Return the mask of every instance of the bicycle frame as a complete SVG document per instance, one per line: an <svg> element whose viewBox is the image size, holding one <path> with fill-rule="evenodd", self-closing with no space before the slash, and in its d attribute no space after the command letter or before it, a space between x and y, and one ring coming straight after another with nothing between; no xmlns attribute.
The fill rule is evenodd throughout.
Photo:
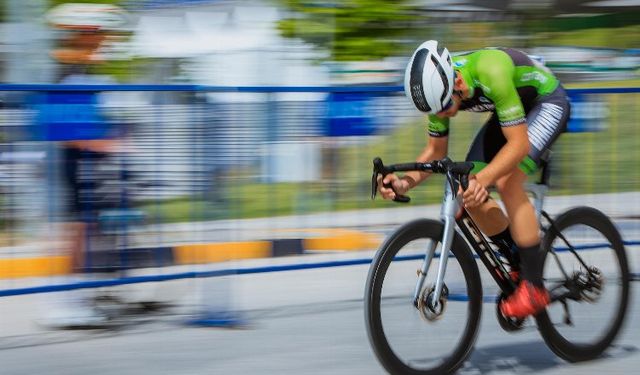
<svg viewBox="0 0 640 375"><path fill-rule="evenodd" d="M440 298L444 283L444 278L454 236L456 225L464 237L485 266L502 291L507 295L512 293L515 289L516 285L511 278L503 263L496 255L485 237L462 204L462 196L455 194L459 185L448 176L445 182L445 192L441 212L441 218L444 223L439 269L436 278L432 303L436 306ZM436 244L430 243L423 264L419 273L419 278L414 293L414 301L418 300L419 294L422 289L431 262L435 256Z"/></svg>
<svg viewBox="0 0 640 375"><path fill-rule="evenodd" d="M445 174L446 176L443 201L441 211L441 218L444 223L444 228L441 243L440 262L431 303L434 307L438 305L444 285L444 279L454 237L456 227L483 263L497 284L505 295L510 295L516 289L516 284L512 279L504 264L494 251L485 236L480 230L462 204L462 196L457 194L459 187L468 185L468 176L473 166L472 162L454 163L448 158L442 160L425 163L413 163L397 164L385 167L380 158L375 158L372 180L372 199L376 197L378 176L399 171L419 170ZM543 162L539 183L527 185L527 190L534 196L534 205L538 219L543 215L549 219L542 210L543 201L548 188L548 162ZM436 251L436 243L429 243L422 266L418 271L418 279L414 292L414 302L416 306L428 272ZM396 194L395 201L405 203L410 201L409 197ZM499 249L509 251L511 249Z"/></svg>
<svg viewBox="0 0 640 375"><path fill-rule="evenodd" d="M481 281L475 260L469 257L474 253L482 262L501 290L496 300L496 313L499 324L507 333L523 329L525 319L506 316L501 312L501 305L516 289L518 278L511 276L518 258L510 253L512 244L501 241L491 242L478 226L463 205L462 191L469 187L469 177L474 165L470 162L454 162L447 158L432 161L384 165L380 158L375 158L372 179L372 199L375 199L379 183L385 188L379 190L386 197L405 204L411 200L395 181L384 177L395 172L417 171L447 175L440 215L443 224L426 219L414 221L405 225L392 234L379 250L370 268L365 295L365 306L368 336L380 361L391 373L422 372L431 374L456 371L472 350L479 324L482 307ZM606 324L606 333L587 343L581 338L575 341L570 333L558 330L555 311L541 311L535 315L536 324L546 343L553 352L571 362L595 358L610 346L622 326L629 299L629 268L622 239L611 219L598 210L583 206L571 208L554 219L541 209L548 187L548 165L544 163L540 180L525 187L532 196L538 220L544 218L548 224L539 226L544 233L541 244L545 262L553 257L559 267L551 269L543 281L552 303L559 302L564 310L563 325L574 325L568 302L595 302L600 296L606 283L617 279L605 276L598 267L590 262L585 262L571 243L575 237L580 245L582 232L565 231L576 226L587 226L607 240L606 250L612 250L621 276L615 313L612 322ZM462 271L469 298L467 304L468 319L461 337L450 356L439 355L433 359L442 359L429 368L414 368L415 352L406 358L397 354L385 331L383 320L383 293L387 271L393 261L416 260L414 256L397 256L408 243L426 238L428 242L418 259L422 259L414 292L413 303L421 318L433 324L444 313L449 287L444 281L449 258L454 252ZM557 243L568 248L572 267L566 270L557 249ZM434 279L434 285L424 286L433 258L440 256L438 268L429 279ZM470 246L472 253L462 247L457 232ZM441 243L441 251L437 254L437 243ZM394 334L395 339L403 336Z"/></svg>

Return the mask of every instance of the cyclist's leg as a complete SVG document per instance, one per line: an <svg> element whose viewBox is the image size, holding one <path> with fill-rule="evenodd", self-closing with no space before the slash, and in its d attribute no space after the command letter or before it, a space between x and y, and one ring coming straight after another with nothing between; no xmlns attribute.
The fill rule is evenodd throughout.
<svg viewBox="0 0 640 375"><path fill-rule="evenodd" d="M510 220L500 218L497 224L491 224L501 213L495 210L496 204L490 201L478 208L469 212L486 234L496 236L496 230L506 222L520 256L521 276L526 282L521 284L517 291L502 304L501 309L506 316L523 317L536 312L548 303L549 298L543 287L539 250L539 225L535 214L535 210L526 193L524 186L528 173L534 172L546 156L551 145L565 128L569 113L569 104L563 89L559 87L554 93L546 97L527 112L527 120L530 145L530 153L512 172L500 178L496 184L508 214ZM506 142L505 138L494 114L477 135L466 159L476 164L476 173L492 160Z"/></svg>
<svg viewBox="0 0 640 375"><path fill-rule="evenodd" d="M530 146L530 151L527 157L520 165L520 169L528 174L533 173L548 157L551 147L557 139L561 133L565 131L570 114L570 103L565 91L560 85L553 93L545 97L528 111L526 117L528 128L528 134Z"/></svg>
<svg viewBox="0 0 640 375"><path fill-rule="evenodd" d="M525 189L525 183L527 180L527 175L518 168L515 168L512 172L501 178L497 181L496 186L506 209L510 224L512 236L517 245L521 247L528 247L538 244L540 240L539 235L539 227L534 207L531 202Z"/></svg>
<svg viewBox="0 0 640 375"><path fill-rule="evenodd" d="M498 190L505 191L515 213L526 195L523 184L526 180L526 174L533 173L546 157L551 146L566 127L570 112L569 101L563 88L559 86L554 92L546 97L529 110L527 114L528 131L530 143L530 154L519 164L518 171L514 171L497 182ZM474 162L475 166L473 173L476 173L489 163L504 145L506 141L498 122L495 112L477 134L469 150L466 160ZM490 236L495 236L507 227L509 221L505 218L496 202L490 199L487 203L469 211L481 230ZM512 234L517 245L527 247L533 240L530 236L518 229ZM507 191L511 187L517 188L514 192Z"/></svg>
<svg viewBox="0 0 640 375"><path fill-rule="evenodd" d="M467 155L466 161L473 161L475 166L472 173L476 173L488 164L506 142L506 140L500 130L497 116L494 112L492 116L477 133ZM472 209L467 210L477 224L482 232L489 236L495 241L495 236L504 237L508 234L508 220L501 208L493 199L489 199L486 203Z"/></svg>
<svg viewBox="0 0 640 375"><path fill-rule="evenodd" d="M510 222L511 233L515 242L521 250L522 268L522 277L536 285L542 286L542 266L539 261L538 251L527 251L526 248L535 249L539 246L539 226L533 205L532 205L524 187L527 177L526 173L533 173L548 155L551 146L566 127L570 112L569 102L563 89L560 85L558 89L535 105L527 114L528 133L530 145L530 151L526 159L513 171L500 179L497 183L498 190L505 206Z"/></svg>
<svg viewBox="0 0 640 375"><path fill-rule="evenodd" d="M503 315L510 317L522 319L543 309L550 301L549 293L545 289L542 279L541 264L543 259L540 255L540 230L534 207L529 198L524 187L527 177L525 173L517 167L511 172L498 180L497 187L508 215L510 224L509 228L515 244L520 261L519 276L522 281L511 295L501 303L500 310Z"/></svg>
<svg viewBox="0 0 640 375"><path fill-rule="evenodd" d="M505 207L510 224L509 227L512 237L517 248L520 259L521 278L528 281L534 285L541 287L542 283L539 260L540 230L534 207L529 198L524 186L528 176L517 167L512 172L498 180L497 185L498 190Z"/></svg>
<svg viewBox="0 0 640 375"><path fill-rule="evenodd" d="M533 205L531 203L523 185L527 178L525 173L517 168L501 180L498 188L510 220L510 230L516 245L520 260L520 271L519 275L521 280L516 290L500 304L500 311L504 316L521 319L538 312L545 308L550 302L550 296L544 285L542 277L542 257L540 251L540 237L539 226Z"/></svg>
<svg viewBox="0 0 640 375"><path fill-rule="evenodd" d="M548 292L544 288L542 277L543 259L540 255L539 242L539 226L534 209L524 189L524 184L527 178L525 172L534 172L547 155L551 146L557 138L565 129L570 110L568 100L564 94L564 90L560 86L555 92L538 103L527 113L528 132L530 145L530 153L518 168L502 178L497 185L510 220L510 230L519 249L521 264L521 277L525 282L521 283L516 291L500 305L501 311L505 316L522 318L539 311L547 305L550 300Z"/></svg>
<svg viewBox="0 0 640 375"><path fill-rule="evenodd" d="M490 199L482 205L467 210L482 231L490 238L492 242L498 244L498 249L509 262L511 266L511 270L519 273L521 263L518 249L521 241L514 241L509 221L502 209L495 200ZM506 141L499 124L497 117L495 113L481 129L477 134L471 146L466 161L473 161L475 166L474 172L478 172L488 164L504 145Z"/></svg>

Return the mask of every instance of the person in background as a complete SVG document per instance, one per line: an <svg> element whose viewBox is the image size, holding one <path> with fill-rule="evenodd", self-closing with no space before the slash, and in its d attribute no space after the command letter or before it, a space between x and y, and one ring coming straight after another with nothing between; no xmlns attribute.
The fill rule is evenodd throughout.
<svg viewBox="0 0 640 375"><path fill-rule="evenodd" d="M120 195L112 186L117 185L120 172L114 163L121 146L121 140L118 134L100 113L98 93L88 92L74 92L61 99L61 106L71 103L79 111L85 112L78 123L71 122L65 125L72 129L68 134L61 135L59 159L63 185L66 192L64 223L62 230L65 246L64 253L70 256L73 277L78 280L85 280L101 269L107 270L116 266L106 254L114 252L109 242L104 246L98 219L101 210L118 207ZM70 292L56 304L58 308L54 310L48 320L48 325L62 328L89 327L100 326L106 323L110 317L95 307L95 293L90 290L79 290ZM63 77L59 83L76 85L91 84L109 84L114 82L106 77L87 74L85 66L69 64L64 66ZM77 119L73 116L69 121ZM64 126L56 123L55 126Z"/></svg>

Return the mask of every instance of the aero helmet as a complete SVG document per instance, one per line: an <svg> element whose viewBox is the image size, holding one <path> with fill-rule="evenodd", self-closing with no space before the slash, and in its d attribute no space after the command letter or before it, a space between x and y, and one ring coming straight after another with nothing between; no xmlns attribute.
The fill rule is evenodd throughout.
<svg viewBox="0 0 640 375"><path fill-rule="evenodd" d="M419 111L427 113L437 113L449 106L453 89L453 85L454 71L452 65L451 57L447 49L439 46L437 41L430 40L421 44L413 54L405 70L404 85L406 96L412 101L414 105Z"/></svg>

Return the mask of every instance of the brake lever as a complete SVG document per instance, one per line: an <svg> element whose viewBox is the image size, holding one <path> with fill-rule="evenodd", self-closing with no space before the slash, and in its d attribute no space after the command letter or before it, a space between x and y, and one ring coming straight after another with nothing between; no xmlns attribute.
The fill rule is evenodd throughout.
<svg viewBox="0 0 640 375"><path fill-rule="evenodd" d="M379 174L383 174L383 177L384 179L384 175L383 173L384 169L384 166L382 161L381 158L377 157L373 159L373 170L371 182L372 189L371 192L371 199L373 200L375 199L377 195L378 185L378 181L377 179Z"/></svg>
<svg viewBox="0 0 640 375"><path fill-rule="evenodd" d="M396 195L393 201L400 203L409 203L411 199L409 196L403 195L399 195L397 192ZM382 185L386 188L389 188L393 190L395 193L395 190L391 184L384 184Z"/></svg>
<svg viewBox="0 0 640 375"><path fill-rule="evenodd" d="M377 157L373 159L374 168L373 166L372 185L372 192L371 196L372 200L376 198L378 187L378 180L377 182L378 175L381 175L383 180L387 174L391 173L391 171L385 168L381 158ZM410 202L411 198L404 195L400 195L396 193L396 197L392 200L400 203L406 203ZM383 187L392 189L395 193L395 190L391 184L387 183L383 183Z"/></svg>
<svg viewBox="0 0 640 375"><path fill-rule="evenodd" d="M452 163L448 159L449 164L448 168L449 172L458 177L457 179L463 191L467 190L469 186L469 174L474 167L474 165L472 162Z"/></svg>
<svg viewBox="0 0 640 375"><path fill-rule="evenodd" d="M460 176L460 183L463 190L464 191L466 191L468 189L469 185L469 176L466 174L464 174Z"/></svg>
<svg viewBox="0 0 640 375"><path fill-rule="evenodd" d="M371 200L375 200L375 199L377 195L378 185L377 178L378 174L374 169L371 180Z"/></svg>

